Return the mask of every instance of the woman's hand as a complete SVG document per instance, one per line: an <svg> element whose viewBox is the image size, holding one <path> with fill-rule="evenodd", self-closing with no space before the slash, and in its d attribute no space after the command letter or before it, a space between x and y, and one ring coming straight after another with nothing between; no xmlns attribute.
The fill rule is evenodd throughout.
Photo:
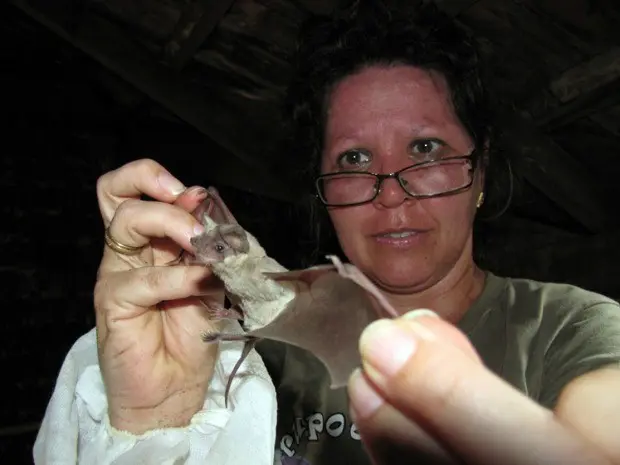
<svg viewBox="0 0 620 465"><path fill-rule="evenodd" d="M555 417L553 413L531 400L485 368L466 336L453 326L425 311L416 311L393 321L381 320L370 325L359 340L364 369L352 375L349 385L352 413L367 451L377 465L417 463L493 465L500 463L504 465L563 464L608 465L609 461L597 454L591 445Z"/></svg>
<svg viewBox="0 0 620 465"><path fill-rule="evenodd" d="M202 227L190 213L206 198L206 191L198 187L187 189L160 165L151 160L139 160L107 173L99 179L97 187L98 201L104 224L113 240L128 246L144 248L137 254L125 255L105 246L94 293L99 360L108 399L110 423L116 428L138 434L154 428L184 426L201 407L212 375L217 352L217 344L205 344L201 339L201 332L213 328L196 296L211 294L223 302L223 293L219 284L207 268L196 266L165 266L177 258L183 248L191 252L190 237L202 231ZM156 201L140 200L143 195L150 197Z"/></svg>

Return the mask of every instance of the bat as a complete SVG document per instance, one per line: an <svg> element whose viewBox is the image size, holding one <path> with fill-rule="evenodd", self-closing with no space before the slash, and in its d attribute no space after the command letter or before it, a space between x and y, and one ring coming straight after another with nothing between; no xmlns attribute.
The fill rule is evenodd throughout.
<svg viewBox="0 0 620 465"><path fill-rule="evenodd" d="M270 339L294 345L309 351L325 365L330 377L332 389L345 386L351 374L361 363L358 347L358 341L364 328L378 317L398 317L397 312L377 287L357 268L332 255L327 256L331 263L293 271L288 270L268 255L256 238L238 223L215 189L210 187L207 198L193 214L205 226L205 232L190 239L195 252L184 256L184 263L208 265L222 281L231 306L227 308L216 302L204 301L212 319L231 318L242 321L243 334L227 334L216 331L202 334L204 342L246 341L241 356L231 373L225 391L226 406L232 380L243 361L260 339Z"/></svg>

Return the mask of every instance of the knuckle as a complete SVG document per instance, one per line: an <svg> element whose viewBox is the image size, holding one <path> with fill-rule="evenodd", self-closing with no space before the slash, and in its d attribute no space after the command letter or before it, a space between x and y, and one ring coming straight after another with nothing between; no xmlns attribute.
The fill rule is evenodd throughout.
<svg viewBox="0 0 620 465"><path fill-rule="evenodd" d="M140 175L147 176L154 176L155 174L163 169L162 165L150 158L144 158L130 162L129 162L127 166L131 166L131 168L136 170Z"/></svg>
<svg viewBox="0 0 620 465"><path fill-rule="evenodd" d="M123 176L128 172L133 172L138 176L152 176L159 171L163 169L163 166L154 160L149 158L141 158L143 159L134 160L127 163L116 169L107 172L98 177L96 184L96 189L98 197L101 198L108 194L109 188L113 181L116 177Z"/></svg>

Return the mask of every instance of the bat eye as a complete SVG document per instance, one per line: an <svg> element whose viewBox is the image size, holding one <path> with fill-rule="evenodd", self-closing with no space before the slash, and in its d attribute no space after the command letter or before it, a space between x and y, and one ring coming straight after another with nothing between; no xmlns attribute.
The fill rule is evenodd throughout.
<svg viewBox="0 0 620 465"><path fill-rule="evenodd" d="M222 253L225 249L225 247L221 244L216 244L215 249L218 253Z"/></svg>

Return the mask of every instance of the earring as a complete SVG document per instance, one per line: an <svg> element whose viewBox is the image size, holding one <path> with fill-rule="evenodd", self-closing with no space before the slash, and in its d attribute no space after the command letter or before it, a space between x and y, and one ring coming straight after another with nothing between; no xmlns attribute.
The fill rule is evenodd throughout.
<svg viewBox="0 0 620 465"><path fill-rule="evenodd" d="M484 201L484 192L481 192L478 197L478 199L476 205L477 208L480 208Z"/></svg>

